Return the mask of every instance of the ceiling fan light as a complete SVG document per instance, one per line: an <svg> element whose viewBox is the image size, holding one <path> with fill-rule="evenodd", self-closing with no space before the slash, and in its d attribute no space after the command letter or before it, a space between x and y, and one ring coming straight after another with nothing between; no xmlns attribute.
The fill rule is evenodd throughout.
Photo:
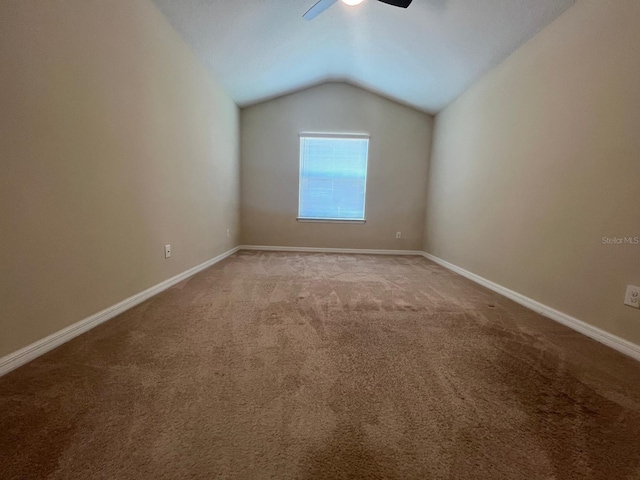
<svg viewBox="0 0 640 480"><path fill-rule="evenodd" d="M343 3L350 6L355 6L360 4L364 1L362 0L342 0Z"/></svg>

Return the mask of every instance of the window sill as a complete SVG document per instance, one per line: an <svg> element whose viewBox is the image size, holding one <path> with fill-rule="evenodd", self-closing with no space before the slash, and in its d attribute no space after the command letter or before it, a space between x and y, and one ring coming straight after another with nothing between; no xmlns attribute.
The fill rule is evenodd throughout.
<svg viewBox="0 0 640 480"><path fill-rule="evenodd" d="M296 220L301 223L341 223L358 224L362 224L366 223L366 220L344 219L322 219L306 218L302 218L298 217Z"/></svg>

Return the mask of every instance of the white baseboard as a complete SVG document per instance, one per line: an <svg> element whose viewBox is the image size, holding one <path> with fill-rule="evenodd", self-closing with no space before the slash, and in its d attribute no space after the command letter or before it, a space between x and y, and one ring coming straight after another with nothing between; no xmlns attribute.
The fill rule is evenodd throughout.
<svg viewBox="0 0 640 480"><path fill-rule="evenodd" d="M17 351L0 358L0 377L76 337L102 323L118 315L199 272L217 263L240 250L327 253L398 255L412 255L423 256L432 261L526 307L579 332L622 353L640 361L640 346L591 325L522 295L425 252L419 251L399 250L349 249L302 247L249 246L239 246L169 279L162 282L42 339Z"/></svg>
<svg viewBox="0 0 640 480"><path fill-rule="evenodd" d="M394 250L372 249L355 249L333 248L305 247L271 246L242 245L238 248L241 250L254 251L267 251L290 252L313 253L331 253L354 254L394 255L401 255L420 256L424 255L422 251L408 250Z"/></svg>
<svg viewBox="0 0 640 480"><path fill-rule="evenodd" d="M145 290L101 311L10 354L0 358L0 377L59 346L87 331L135 306L195 274L217 263L238 251L239 246L229 251Z"/></svg>
<svg viewBox="0 0 640 480"><path fill-rule="evenodd" d="M525 307L581 333L634 359L640 361L640 345L635 344L566 314L488 280L482 277L423 251L423 255L428 259L499 294L508 298Z"/></svg>

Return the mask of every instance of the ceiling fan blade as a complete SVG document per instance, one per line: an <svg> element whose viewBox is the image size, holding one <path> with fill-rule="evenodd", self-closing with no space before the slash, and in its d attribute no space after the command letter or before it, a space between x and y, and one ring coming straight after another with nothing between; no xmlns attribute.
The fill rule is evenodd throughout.
<svg viewBox="0 0 640 480"><path fill-rule="evenodd" d="M337 0L320 0L315 4L302 16L307 20L311 20L313 19L337 2Z"/></svg>
<svg viewBox="0 0 640 480"><path fill-rule="evenodd" d="M412 0L379 0L380 2L388 4L394 6L403 8L407 8L412 2Z"/></svg>

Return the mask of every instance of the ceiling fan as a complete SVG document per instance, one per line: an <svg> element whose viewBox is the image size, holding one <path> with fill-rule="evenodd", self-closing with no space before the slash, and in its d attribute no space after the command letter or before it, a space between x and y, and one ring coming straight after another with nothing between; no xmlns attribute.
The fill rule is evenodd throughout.
<svg viewBox="0 0 640 480"><path fill-rule="evenodd" d="M313 19L337 2L339 0L320 0L315 4L302 16L307 20L311 20ZM407 8L412 2L412 0L377 0L379 1L396 7ZM359 4L364 0L341 0L348 5L357 5Z"/></svg>

